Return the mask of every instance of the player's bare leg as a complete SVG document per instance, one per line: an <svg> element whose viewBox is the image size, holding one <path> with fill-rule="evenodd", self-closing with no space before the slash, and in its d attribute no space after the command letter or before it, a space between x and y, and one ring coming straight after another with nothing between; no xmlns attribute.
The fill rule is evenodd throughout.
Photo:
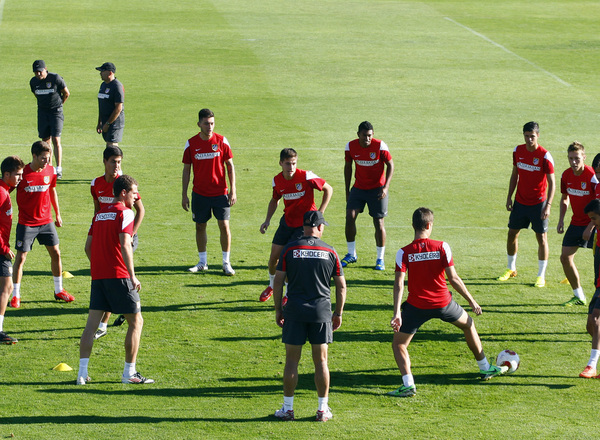
<svg viewBox="0 0 600 440"><path fill-rule="evenodd" d="M302 345L296 345L286 344L286 362L284 370L283 385L284 396L293 396L298 382L298 365L301 357L302 349Z"/></svg>
<svg viewBox="0 0 600 440"><path fill-rule="evenodd" d="M94 339L94 335L104 312L100 310L92 310L90 309L85 327L80 340L80 358L89 358L91 354Z"/></svg>
<svg viewBox="0 0 600 440"><path fill-rule="evenodd" d="M451 323L454 325L462 330L463 330L467 344L469 348L475 356L475 359L479 361L484 359L485 355L483 351L481 341L479 336L476 330L473 319L468 315L466 311L464 311L460 318L456 321Z"/></svg>
<svg viewBox="0 0 600 440"><path fill-rule="evenodd" d="M536 238L538 242L538 259L541 260L548 260L549 254L549 248L547 238L547 233L536 233Z"/></svg>
<svg viewBox="0 0 600 440"><path fill-rule="evenodd" d="M130 363L135 363L136 361L138 351L140 342L143 325L143 318L141 312L138 313L124 314L125 318L128 323L128 329L125 340L125 362Z"/></svg>
<svg viewBox="0 0 600 440"><path fill-rule="evenodd" d="M376 246L380 247L384 247L385 246L386 238L386 231L384 225L384 218L373 218L373 222L375 229L375 236Z"/></svg>
<svg viewBox="0 0 600 440"><path fill-rule="evenodd" d="M315 371L314 379L318 397L328 397L328 394L330 382L330 376L328 366L327 354L328 346L327 344L315 344L311 346L312 348L312 355Z"/></svg>
<svg viewBox="0 0 600 440"><path fill-rule="evenodd" d="M196 238L197 248L198 252L206 252L207 248L207 233L206 231L207 227L207 223L196 223Z"/></svg>
<svg viewBox="0 0 600 440"><path fill-rule="evenodd" d="M62 274L62 267L60 250L58 245L53 246L46 246L46 247L51 258L51 270L54 277L60 277Z"/></svg>
<svg viewBox="0 0 600 440"><path fill-rule="evenodd" d="M15 257L15 261L13 267L13 284L21 283L23 273L23 269L25 262L27 258L27 252L19 251L17 250Z"/></svg>
<svg viewBox="0 0 600 440"><path fill-rule="evenodd" d="M518 238L520 231L521 230L515 229L509 229L508 233L507 242L507 254L511 256L513 256L517 254L518 248Z"/></svg>
<svg viewBox="0 0 600 440"><path fill-rule="evenodd" d="M563 246L560 259L565 275L571 286L574 296L570 300L563 304L564 306L581 305L585 305L585 295L581 286L579 274L574 262L574 256L578 248L577 246Z"/></svg>
<svg viewBox="0 0 600 440"><path fill-rule="evenodd" d="M346 213L345 231L346 241L349 242L354 242L356 237L356 224L355 224L358 213L358 211L354 210L347 210Z"/></svg>
<svg viewBox="0 0 600 440"><path fill-rule="evenodd" d="M410 334L401 332L395 332L393 338L392 346L395 359L402 376L413 373L411 373L411 364L409 355L408 350L408 346L413 338L414 334Z"/></svg>
<svg viewBox="0 0 600 440"><path fill-rule="evenodd" d="M274 276L276 272L276 268L279 258L284 247L285 246L274 244L272 244L271 251L268 263L268 270L270 275Z"/></svg>
<svg viewBox="0 0 600 440"><path fill-rule="evenodd" d="M4 316L5 314L9 299L13 289L13 282L11 277L0 277L0 315Z"/></svg>
<svg viewBox="0 0 600 440"><path fill-rule="evenodd" d="M231 234L229 224L229 220L218 220L218 224L220 231L220 239L221 247L223 252L230 252L231 238ZM205 242L204 250L206 250L206 244Z"/></svg>

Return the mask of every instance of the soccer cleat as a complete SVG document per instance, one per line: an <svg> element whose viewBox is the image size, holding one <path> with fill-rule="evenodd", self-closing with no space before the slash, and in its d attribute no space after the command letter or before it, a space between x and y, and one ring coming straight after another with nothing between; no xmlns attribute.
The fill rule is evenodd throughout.
<svg viewBox="0 0 600 440"><path fill-rule="evenodd" d="M350 264L357 262L357 257L352 255L349 253L347 253L343 259L342 258L341 263L342 267L346 267Z"/></svg>
<svg viewBox="0 0 600 440"><path fill-rule="evenodd" d="M125 316L123 315L119 315L117 319L114 321L112 325L115 326L121 326L125 321Z"/></svg>
<svg viewBox="0 0 600 440"><path fill-rule="evenodd" d="M282 308L286 306L288 301L288 298L286 294L282 299Z"/></svg>
<svg viewBox="0 0 600 440"><path fill-rule="evenodd" d="M98 328L94 335L94 340L98 339L108 334L106 329L102 329Z"/></svg>
<svg viewBox="0 0 600 440"><path fill-rule="evenodd" d="M260 302L264 302L270 299L273 293L273 290L271 286L268 286L261 294L259 298Z"/></svg>
<svg viewBox="0 0 600 440"><path fill-rule="evenodd" d="M540 288L545 287L546 283L545 279L542 277L538 276L535 281L534 286Z"/></svg>
<svg viewBox="0 0 600 440"><path fill-rule="evenodd" d="M204 272L208 270L208 267L206 263L204 262L199 262L198 264L188 269L189 272L195 273L200 272Z"/></svg>
<svg viewBox="0 0 600 440"><path fill-rule="evenodd" d="M88 376L84 378L83 376L79 376L76 381L76 385L84 385L88 382L91 381L90 377Z"/></svg>
<svg viewBox="0 0 600 440"><path fill-rule="evenodd" d="M585 302L578 298L574 296L571 299L566 302L562 304L562 306L569 307L571 307L575 305L585 305Z"/></svg>
<svg viewBox="0 0 600 440"><path fill-rule="evenodd" d="M508 367L505 366L503 367L492 365L489 366L491 367L487 370L480 370L480 379L486 381L496 376L503 374L507 371L508 371Z"/></svg>
<svg viewBox="0 0 600 440"><path fill-rule="evenodd" d="M13 338L6 334L5 332L1 331L0 332L0 344L11 345L15 344L19 341L15 338Z"/></svg>
<svg viewBox="0 0 600 440"><path fill-rule="evenodd" d="M11 308L20 308L21 304L20 303L20 298L16 297L13 296L9 304Z"/></svg>
<svg viewBox="0 0 600 440"><path fill-rule="evenodd" d="M402 386L398 388L399 389L387 393L387 395L395 397L412 397L416 395L416 389L415 385L407 386L402 385Z"/></svg>
<svg viewBox="0 0 600 440"><path fill-rule="evenodd" d="M518 276L517 275L517 271L515 270L507 269L502 276L498 277L497 280L502 281L507 281L509 278Z"/></svg>
<svg viewBox="0 0 600 440"><path fill-rule="evenodd" d="M385 270L385 266L384 261L383 259L377 259L376 261L375 270L377 270L381 271Z"/></svg>
<svg viewBox="0 0 600 440"><path fill-rule="evenodd" d="M294 413L294 411L292 410L285 411L283 405L282 408L276 411L275 410L274 416L283 421L291 421L295 420Z"/></svg>
<svg viewBox="0 0 600 440"><path fill-rule="evenodd" d="M122 377L122 383L125 384L151 384L155 382L153 379L143 377L138 371L134 375L128 378L124 377Z"/></svg>
<svg viewBox="0 0 600 440"><path fill-rule="evenodd" d="M68 303L73 301L76 299L71 295L64 289L62 289L59 293L55 293L54 296L55 300L60 300L64 301Z"/></svg>
<svg viewBox="0 0 600 440"><path fill-rule="evenodd" d="M56 169L57 179L61 180L63 176L62 171L62 167L58 167L57 165Z"/></svg>
<svg viewBox="0 0 600 440"><path fill-rule="evenodd" d="M331 411L331 408L327 407L325 411L317 411L315 421L321 422L325 422L333 418L333 415Z"/></svg>
<svg viewBox="0 0 600 440"><path fill-rule="evenodd" d="M579 375L579 377L584 378L594 378L597 376L597 372L596 369L588 365L585 368Z"/></svg>
<svg viewBox="0 0 600 440"><path fill-rule="evenodd" d="M236 275L234 270L229 262L224 262L222 268L223 271L225 275L230 276Z"/></svg>

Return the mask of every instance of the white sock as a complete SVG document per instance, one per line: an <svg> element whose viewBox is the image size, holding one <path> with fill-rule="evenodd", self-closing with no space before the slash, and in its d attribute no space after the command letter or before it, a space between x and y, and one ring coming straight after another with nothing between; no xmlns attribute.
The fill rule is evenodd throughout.
<svg viewBox="0 0 600 440"><path fill-rule="evenodd" d="M207 253L206 251L204 252L198 252L199 258L199 263L203 263L206 264L207 262Z"/></svg>
<svg viewBox="0 0 600 440"><path fill-rule="evenodd" d="M222 253L223 263L229 263L230 258L230 254L229 250L228 252L223 251Z"/></svg>
<svg viewBox="0 0 600 440"><path fill-rule="evenodd" d="M376 247L377 253L377 259L384 259L385 246L381 247Z"/></svg>
<svg viewBox="0 0 600 440"><path fill-rule="evenodd" d="M80 377L87 378L88 376L88 368L89 358L80 358L79 365L79 371L78 376Z"/></svg>
<svg viewBox="0 0 600 440"><path fill-rule="evenodd" d="M548 263L548 260L538 260L538 267L539 265L538 273L538 277L541 277L545 279L545 274Z"/></svg>
<svg viewBox="0 0 600 440"><path fill-rule="evenodd" d="M20 283L16 283L14 284L13 285L13 297L20 298Z"/></svg>
<svg viewBox="0 0 600 440"><path fill-rule="evenodd" d="M284 294L282 295L287 296L288 290L288 282L285 282L285 286L283 287L285 287Z"/></svg>
<svg viewBox="0 0 600 440"><path fill-rule="evenodd" d="M347 245L348 253L355 257L356 257L356 243L355 241L353 242L347 242Z"/></svg>
<svg viewBox="0 0 600 440"><path fill-rule="evenodd" d="M57 276L59 277L53 277L54 283L55 293L60 293L63 289L62 276Z"/></svg>
<svg viewBox="0 0 600 440"><path fill-rule="evenodd" d="M406 387L414 386L414 379L412 374L407 374L402 376L403 384Z"/></svg>
<svg viewBox="0 0 600 440"><path fill-rule="evenodd" d="M98 326L98 329L101 330L107 330L107 323L101 322L100 322Z"/></svg>
<svg viewBox="0 0 600 440"><path fill-rule="evenodd" d="M477 360L477 363L480 369L481 370L486 371L490 369L490 364L486 356L485 358L481 360Z"/></svg>
<svg viewBox="0 0 600 440"><path fill-rule="evenodd" d="M508 255L507 253L507 259L508 261L507 268L511 270L516 271L516 264L517 254L513 255Z"/></svg>
<svg viewBox="0 0 600 440"><path fill-rule="evenodd" d="M3 327L4 315L0 315L0 331L3 331Z"/></svg>
<svg viewBox="0 0 600 440"><path fill-rule="evenodd" d="M287 397L289 396L284 396L284 411L288 411L293 410L293 404L294 396Z"/></svg>
<svg viewBox="0 0 600 440"><path fill-rule="evenodd" d="M273 273L273 275L269 274L269 285L272 289L274 285L274 280L275 276Z"/></svg>
<svg viewBox="0 0 600 440"><path fill-rule="evenodd" d="M328 397L318 397L318 411L326 411L328 408Z"/></svg>
<svg viewBox="0 0 600 440"><path fill-rule="evenodd" d="M129 363L125 362L124 366L123 377L129 378L129 377L133 376L136 372L136 366L135 362L131 363Z"/></svg>
<svg viewBox="0 0 600 440"><path fill-rule="evenodd" d="M590 358L588 364L588 366L590 366L595 369L596 369L597 363L600 356L600 350L596 349L591 349L591 353Z"/></svg>
<svg viewBox="0 0 600 440"><path fill-rule="evenodd" d="M583 301L586 302L585 293L584 295L583 288L581 287L578 288L573 290L574 296Z"/></svg>

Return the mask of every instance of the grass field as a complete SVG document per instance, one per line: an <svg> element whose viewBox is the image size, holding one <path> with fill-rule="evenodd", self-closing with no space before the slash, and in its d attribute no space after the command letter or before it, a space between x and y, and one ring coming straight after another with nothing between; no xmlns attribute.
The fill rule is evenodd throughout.
<svg viewBox="0 0 600 440"><path fill-rule="evenodd" d="M0 0L0 157L15 154L30 160L29 147L36 138L36 104L28 85L33 60L44 58L50 71L62 74L72 94L65 107L63 179L58 188L64 227L59 231L64 268L76 276L64 285L77 299L68 305L53 302L48 253L37 246L28 258L22 288L22 309L8 309L4 327L20 343L1 348L0 436L27 439L184 438L441 438L590 438L596 435L598 383L577 378L589 357L590 339L585 332L586 308L565 309L559 305L571 296L558 259L562 238L555 233L559 203L553 205L549 236L551 252L546 289L532 288L537 270L535 234L527 230L521 235L517 278L501 285L495 279L505 267L506 199L513 147L522 141L521 126L531 119L541 123L540 143L554 155L558 178L567 165L566 148L575 139L588 148L588 164L598 151L599 51L600 4L593 1L364 1L186 0L172 1L58 0L44 6L25 1ZM344 222L343 147L365 118L375 125L375 135L389 144L397 168L391 189L385 273L372 271L375 255L372 224L367 215L359 216L359 265L347 269L348 299L343 325L330 348L332 422L312 424L316 403L310 357L304 357L295 405L297 423L277 423L271 415L281 405L284 352L271 304L256 300L267 282L266 265L273 231L260 234L281 147L297 148L300 168L313 170L334 187L324 239L345 254ZM83 248L93 209L88 183L102 172L103 142L95 132L99 76L93 67L111 60L126 91L123 171L136 177L147 210L135 259L142 290L145 325L138 362L141 373L157 380L155 385L140 387L120 385L125 327L115 328L95 344L90 364L91 385L75 387L79 338L86 321L89 296L89 267ZM459 332L437 321L426 324L410 345L418 396L405 400L384 396L401 382L390 347L393 262L397 249L411 241L410 214L423 204L437 213L433 237L451 244L457 269L485 312L475 320L489 358L508 347L522 355L518 373L480 384L475 363ZM238 203L232 211L232 263L238 274L230 279L221 274L216 222L209 225L209 274L193 275L184 270L197 262L192 220L181 208L181 158L185 141L197 132L197 111L206 106L216 112L216 131L226 136L232 145L238 180ZM588 298L593 294L591 252L576 256ZM73 366L73 373L51 370L60 361Z"/></svg>

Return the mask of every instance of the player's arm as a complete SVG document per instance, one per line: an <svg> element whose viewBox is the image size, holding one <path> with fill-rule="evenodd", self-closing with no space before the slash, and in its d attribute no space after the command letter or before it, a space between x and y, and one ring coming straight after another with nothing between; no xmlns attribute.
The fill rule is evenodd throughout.
<svg viewBox="0 0 600 440"><path fill-rule="evenodd" d="M189 185L190 180L191 168L191 163L189 164L184 164L183 168L182 177L182 206L185 211L189 211L190 204L189 199L187 193Z"/></svg>
<svg viewBox="0 0 600 440"><path fill-rule="evenodd" d="M513 168L509 183L509 186L507 199L506 204L506 208L508 211L512 211L513 207L512 197L517 186L518 180L518 171L517 167L513 164Z"/></svg>
<svg viewBox="0 0 600 440"><path fill-rule="evenodd" d="M100 208L100 203L97 199L93 199L94 205L94 214L95 214L99 211L101 207Z"/></svg>
<svg viewBox="0 0 600 440"><path fill-rule="evenodd" d="M232 206L236 203L237 199L236 190L236 183L235 170L232 157L225 162L230 185L228 196L230 206Z"/></svg>
<svg viewBox="0 0 600 440"><path fill-rule="evenodd" d="M60 211L56 189L56 187L51 187L49 190L50 201L55 213L56 218L55 223L56 227L62 227L63 223L61 218Z"/></svg>
<svg viewBox="0 0 600 440"><path fill-rule="evenodd" d="M346 299L346 282L344 276L334 276L333 278L336 288L336 298L335 309L332 316L332 327L334 331L340 328L342 323L342 318L343 310Z"/></svg>
<svg viewBox="0 0 600 440"><path fill-rule="evenodd" d="M582 234L583 239L587 241L591 239L593 234L594 228L595 226L593 222L590 222Z"/></svg>
<svg viewBox="0 0 600 440"><path fill-rule="evenodd" d="M323 194L321 204L318 210L324 213L331 199L333 191L332 187L328 183L324 183L322 190Z"/></svg>
<svg viewBox="0 0 600 440"><path fill-rule="evenodd" d="M283 316L282 303L282 299L283 287L286 276L286 272L284 271L276 270L273 287L273 293L274 305L276 313L275 321L279 327L283 327L284 320Z"/></svg>
<svg viewBox="0 0 600 440"><path fill-rule="evenodd" d="M389 192L389 187L394 170L394 166L393 161L391 158L386 164L386 180L385 184L381 189L379 194L379 198L380 200L386 197L386 196Z"/></svg>
<svg viewBox="0 0 600 440"><path fill-rule="evenodd" d="M345 192L346 196L346 200L347 202L349 196L352 177L352 161L345 161L344 172Z"/></svg>
<svg viewBox="0 0 600 440"><path fill-rule="evenodd" d="M121 251L124 263L126 266L135 289L139 292L141 289L141 284L135 275L134 265L133 261L132 238L130 234L122 231L119 235L119 238L121 246Z"/></svg>
<svg viewBox="0 0 600 440"><path fill-rule="evenodd" d="M65 86L60 92L63 105L69 97L70 95L70 93L67 87Z"/></svg>
<svg viewBox="0 0 600 440"><path fill-rule="evenodd" d="M554 173L547 173L546 176L548 185L547 194L547 199L545 207L541 217L543 220L548 219L550 215L551 205L554 197L555 185L555 177Z"/></svg>
<svg viewBox="0 0 600 440"><path fill-rule="evenodd" d="M270 221L276 210L279 202L279 199L271 198L270 203L269 201L268 208L266 218L262 225L260 227L260 233L265 234L267 230L270 225Z"/></svg>
<svg viewBox="0 0 600 440"><path fill-rule="evenodd" d="M561 234L564 233L564 220L569 204L569 198L568 194L566 194L562 193L560 202L559 211L559 218L557 226L557 233Z"/></svg>
<svg viewBox="0 0 600 440"><path fill-rule="evenodd" d="M105 123L102 127L102 132L107 132L111 124L113 124L119 116L123 109L124 104L122 102L118 103L115 103L115 106L113 111L106 122Z"/></svg>
<svg viewBox="0 0 600 440"><path fill-rule="evenodd" d="M462 279L458 275L455 270L454 266L448 266L445 270L448 281L452 286L469 304L476 315L482 315L482 310L478 303L474 299L467 289Z"/></svg>
<svg viewBox="0 0 600 440"><path fill-rule="evenodd" d="M134 203L133 207L134 207L136 213L135 216L133 226L133 235L137 234L137 232L140 226L145 215L145 209L142 200L138 198Z"/></svg>
<svg viewBox="0 0 600 440"><path fill-rule="evenodd" d="M85 251L86 255L91 262L91 248L93 236L92 235L88 235L86 240L85 247Z"/></svg>
<svg viewBox="0 0 600 440"><path fill-rule="evenodd" d="M391 326L395 332L398 332L400 328L402 323L401 318L401 312L400 308L402 303L402 299L404 290L404 284L406 273L401 271L396 271L393 292L393 308L394 312L393 317L390 323Z"/></svg>

